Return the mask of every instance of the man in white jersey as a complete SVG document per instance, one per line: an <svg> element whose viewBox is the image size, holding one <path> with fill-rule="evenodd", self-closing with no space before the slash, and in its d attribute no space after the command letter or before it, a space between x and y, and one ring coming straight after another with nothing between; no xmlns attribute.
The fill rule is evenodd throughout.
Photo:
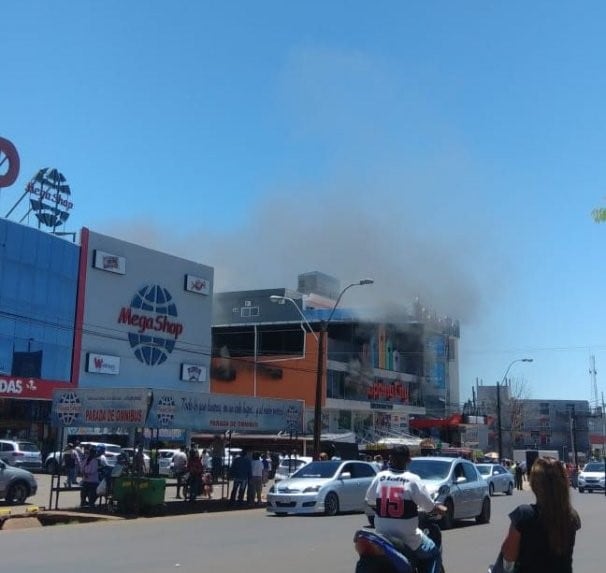
<svg viewBox="0 0 606 573"><path fill-rule="evenodd" d="M366 501L375 511L374 527L378 533L394 539L404 544L414 558L423 563L424 570L428 573L439 573L441 566L441 556L439 547L425 534L419 529L418 510L443 513L444 507L434 503L418 476L405 470L410 458L410 454L408 446L397 446L391 450L389 467L377 474L366 493Z"/></svg>

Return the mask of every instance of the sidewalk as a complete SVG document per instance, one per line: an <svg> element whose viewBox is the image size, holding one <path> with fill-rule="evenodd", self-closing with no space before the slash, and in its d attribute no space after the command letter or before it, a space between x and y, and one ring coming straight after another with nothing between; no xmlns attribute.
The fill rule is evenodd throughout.
<svg viewBox="0 0 606 573"><path fill-rule="evenodd" d="M132 517L140 516L145 517L168 515L183 515L188 514L265 508L265 495L272 482L268 482L263 488L262 503L258 504L250 504L246 502L231 502L228 497L232 490L232 481L214 484L211 498L198 496L195 501L191 501L176 497L176 480L171 478L161 478L166 480L166 487L164 497L164 503L160 506L144 508L124 513L117 513L116 502L107 504L105 499L98 500L94 508L80 508L80 487L75 487L65 491L59 491L58 505L55 509L56 493L53 495L51 507L48 503L48 497L43 506L48 510L64 512L74 512L82 514L113 515Z"/></svg>

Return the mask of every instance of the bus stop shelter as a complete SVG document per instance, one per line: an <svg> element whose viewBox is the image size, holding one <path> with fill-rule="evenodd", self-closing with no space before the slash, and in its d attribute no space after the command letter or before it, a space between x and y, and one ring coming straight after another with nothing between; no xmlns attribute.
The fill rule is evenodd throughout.
<svg viewBox="0 0 606 573"><path fill-rule="evenodd" d="M190 392L168 389L116 388L88 389L58 389L54 392L51 414L51 424L59 429L57 450L61 451L64 445L65 433L81 428L106 428L118 431L145 430L178 429L193 432L207 432L215 434L230 432L276 434L280 432L296 435L302 433L304 405L303 401ZM51 482L51 508L53 494L55 494L55 507L58 506L59 493L65 488L60 488L60 475L55 483Z"/></svg>

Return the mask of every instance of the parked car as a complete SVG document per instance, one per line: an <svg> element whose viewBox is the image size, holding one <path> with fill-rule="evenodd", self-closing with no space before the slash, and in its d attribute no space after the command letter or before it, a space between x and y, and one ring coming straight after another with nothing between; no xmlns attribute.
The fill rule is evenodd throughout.
<svg viewBox="0 0 606 573"><path fill-rule="evenodd" d="M21 468L38 469L42 469L42 455L40 450L35 443L24 440L3 440L0 440L0 459L9 465Z"/></svg>
<svg viewBox="0 0 606 573"><path fill-rule="evenodd" d="M514 488L514 478L513 474L500 464L488 463L475 464L482 477L487 481L489 488L489 495L492 496L496 493L504 493L507 495L512 495Z"/></svg>
<svg viewBox="0 0 606 573"><path fill-rule="evenodd" d="M578 489L579 493L584 493L585 489L590 493L596 490L605 490L605 466L604 462L588 462L578 476Z"/></svg>
<svg viewBox="0 0 606 573"><path fill-rule="evenodd" d="M437 499L447 507L447 511L440 521L441 529L450 529L456 520L475 518L477 523L489 523L491 515L491 503L488 484L473 463L462 458L436 457L413 457L407 469L420 477L433 499Z"/></svg>
<svg viewBox="0 0 606 573"><path fill-rule="evenodd" d="M174 473L172 463L172 459L175 453L180 450L176 449L158 449L158 464L159 474L166 476L173 477Z"/></svg>
<svg viewBox="0 0 606 573"><path fill-rule="evenodd" d="M88 446L92 447L105 446L105 456L109 466L113 466L116 464L118 457L122 451L122 447L116 444L99 442L82 442L80 447L84 448ZM61 451L56 451L49 454L44 462L44 467L48 473L55 474L58 472L59 460L61 460L61 469L64 468L63 456Z"/></svg>
<svg viewBox="0 0 606 573"><path fill-rule="evenodd" d="M151 466L151 459L149 450L143 450L144 466L144 470L143 470L145 474L149 474ZM121 451L128 456L130 465L131 464L132 466L134 457L137 448L126 447L128 448L122 448ZM107 449L106 451L106 458L107 456ZM115 461L114 463L110 465L115 465ZM109 458L108 461L109 464Z"/></svg>
<svg viewBox="0 0 606 573"><path fill-rule="evenodd" d="M278 515L320 513L335 515L340 511L354 511L365 512L365 494L376 474L376 470L370 463L361 461L317 461L306 464L290 477L272 485L267 494L267 511Z"/></svg>
<svg viewBox="0 0 606 573"><path fill-rule="evenodd" d="M36 494L38 488L36 479L32 473L23 469L9 465L0 459L0 498L5 499L8 503L23 504L27 498Z"/></svg>
<svg viewBox="0 0 606 573"><path fill-rule="evenodd" d="M305 465L313 461L312 457L298 456L296 457L286 457L282 458L275 472L274 481L278 482L282 480L290 478L295 472Z"/></svg>

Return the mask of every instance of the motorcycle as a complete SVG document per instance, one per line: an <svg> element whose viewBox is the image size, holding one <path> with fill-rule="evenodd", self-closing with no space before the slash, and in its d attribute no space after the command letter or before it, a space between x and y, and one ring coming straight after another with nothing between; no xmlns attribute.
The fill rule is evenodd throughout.
<svg viewBox="0 0 606 573"><path fill-rule="evenodd" d="M393 540L372 530L372 522L370 528L366 527L355 532L354 537L354 545L359 557L356 567L355 573L423 573L422 567L410 554L405 548ZM441 530L437 522L441 516L435 514L430 514L423 512L419 512L419 528L434 541L442 552L442 537ZM446 573L442 564L440 573Z"/></svg>

